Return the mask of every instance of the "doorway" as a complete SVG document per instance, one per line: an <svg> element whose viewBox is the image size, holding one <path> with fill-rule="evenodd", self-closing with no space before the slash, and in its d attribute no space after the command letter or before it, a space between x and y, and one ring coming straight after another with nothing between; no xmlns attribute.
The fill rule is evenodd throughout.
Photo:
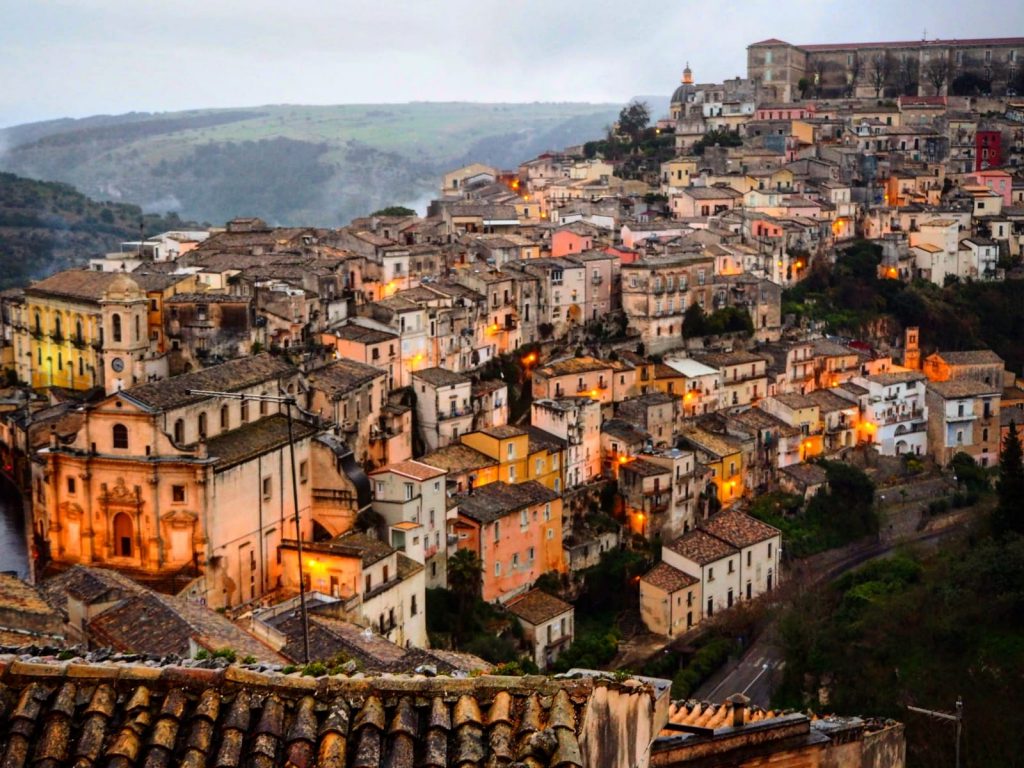
<svg viewBox="0 0 1024 768"><path fill-rule="evenodd" d="M115 515L113 527L114 535L114 548L116 556L125 557L133 557L133 552L132 540L133 538L133 524L128 514L124 513L119 513Z"/></svg>

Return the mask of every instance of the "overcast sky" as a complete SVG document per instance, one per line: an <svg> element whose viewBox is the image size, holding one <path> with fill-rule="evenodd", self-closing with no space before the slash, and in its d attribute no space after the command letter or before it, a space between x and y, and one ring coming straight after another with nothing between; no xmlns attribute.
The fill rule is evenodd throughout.
<svg viewBox="0 0 1024 768"><path fill-rule="evenodd" d="M798 0L297 0L0 0L0 126L66 116L287 103L320 104L413 101L623 101L636 94L671 93L688 59L699 82L745 74L745 45L772 36L796 43L920 39L926 27L928 38L1024 35L1024 4L1016 0L932 0L924 2Z"/></svg>

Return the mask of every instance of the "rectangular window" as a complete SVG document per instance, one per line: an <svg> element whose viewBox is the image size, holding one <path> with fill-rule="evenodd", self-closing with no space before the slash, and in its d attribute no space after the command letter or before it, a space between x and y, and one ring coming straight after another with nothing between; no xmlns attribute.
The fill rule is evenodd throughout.
<svg viewBox="0 0 1024 768"><path fill-rule="evenodd" d="M708 571L708 582L710 582L714 581L714 573L713 568L709 568Z"/></svg>
<svg viewBox="0 0 1024 768"><path fill-rule="evenodd" d="M382 498L384 493L384 481L376 481L376 489L375 494L377 498Z"/></svg>
<svg viewBox="0 0 1024 768"><path fill-rule="evenodd" d="M405 500L411 500L413 497L413 483L405 483L404 486L405 496Z"/></svg>
<svg viewBox="0 0 1024 768"><path fill-rule="evenodd" d="M184 485L172 485L172 501L176 503L184 503L186 500L186 490Z"/></svg>
<svg viewBox="0 0 1024 768"><path fill-rule="evenodd" d="M510 442L507 447L507 459L514 459L514 443Z"/></svg>
<svg viewBox="0 0 1024 768"><path fill-rule="evenodd" d="M521 515L520 523L522 529L526 529L529 524L529 517L528 510L522 510Z"/></svg>
<svg viewBox="0 0 1024 768"><path fill-rule="evenodd" d="M512 558L512 562L511 564L513 569L517 568L519 565L519 555L518 553L514 553Z"/></svg>
<svg viewBox="0 0 1024 768"><path fill-rule="evenodd" d="M75 478L71 477L67 477L67 490L69 494L75 494L76 490L76 483Z"/></svg>
<svg viewBox="0 0 1024 768"><path fill-rule="evenodd" d="M545 504L544 519L546 521L550 521L551 517L551 506L550 502Z"/></svg>
<svg viewBox="0 0 1024 768"><path fill-rule="evenodd" d="M535 557L535 548L531 546L528 550L528 560L531 564L534 561Z"/></svg>
<svg viewBox="0 0 1024 768"><path fill-rule="evenodd" d="M272 494L272 479L269 477L264 477L262 481L262 491L263 499L267 501L271 500Z"/></svg>
<svg viewBox="0 0 1024 768"><path fill-rule="evenodd" d="M494 526L494 542L500 541L500 521L495 521Z"/></svg>
<svg viewBox="0 0 1024 768"><path fill-rule="evenodd" d="M302 460L299 465L299 474L300 482L303 484L307 483L309 479L308 474L308 461Z"/></svg>
<svg viewBox="0 0 1024 768"><path fill-rule="evenodd" d="M496 577L501 575L501 565L500 561L495 563L495 567L494 571Z"/></svg>

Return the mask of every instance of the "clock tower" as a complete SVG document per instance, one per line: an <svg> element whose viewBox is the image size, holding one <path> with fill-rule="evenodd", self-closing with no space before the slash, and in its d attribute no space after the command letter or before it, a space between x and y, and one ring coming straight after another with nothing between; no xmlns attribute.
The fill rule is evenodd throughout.
<svg viewBox="0 0 1024 768"><path fill-rule="evenodd" d="M102 341L103 386L108 394L127 388L145 380L143 374L145 356L149 348L148 327L148 299L138 284L128 274L122 274L110 284L100 301L102 313Z"/></svg>

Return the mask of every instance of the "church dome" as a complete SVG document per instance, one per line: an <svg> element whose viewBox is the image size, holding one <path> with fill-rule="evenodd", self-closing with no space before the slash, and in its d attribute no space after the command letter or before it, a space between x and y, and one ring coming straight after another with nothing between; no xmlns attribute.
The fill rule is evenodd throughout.
<svg viewBox="0 0 1024 768"><path fill-rule="evenodd" d="M681 85L675 90L670 100L671 104L682 104L688 102L694 91L692 71L687 63L683 73Z"/></svg>
<svg viewBox="0 0 1024 768"><path fill-rule="evenodd" d="M140 297L142 292L138 283L125 273L118 273L116 277L111 281L105 293L105 298L112 300L135 298Z"/></svg>

